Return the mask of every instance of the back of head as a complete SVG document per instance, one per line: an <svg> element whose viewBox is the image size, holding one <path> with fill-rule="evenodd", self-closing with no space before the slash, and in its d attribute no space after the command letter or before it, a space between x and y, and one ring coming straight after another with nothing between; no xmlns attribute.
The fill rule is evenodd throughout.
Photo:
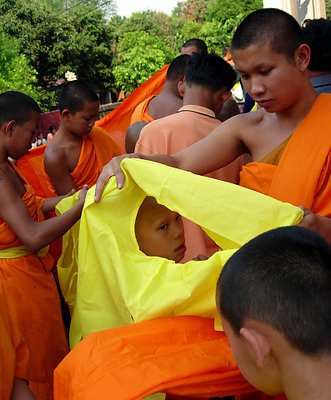
<svg viewBox="0 0 331 400"><path fill-rule="evenodd" d="M205 54L209 53L208 52L207 46L205 42L202 39L194 38L187 41L183 44L182 48L186 48L190 47L195 46L198 53L199 52Z"/></svg>
<svg viewBox="0 0 331 400"><path fill-rule="evenodd" d="M169 81L177 81L183 79L183 78L185 74L185 70L187 63L190 58L190 55L184 54L179 56L172 60L167 71L166 80Z"/></svg>
<svg viewBox="0 0 331 400"><path fill-rule="evenodd" d="M309 65L308 69L312 71L320 71L331 72L331 46L330 42L331 38L331 21L321 18L314 20L306 20L304 23L303 30L305 41L309 46L311 50L311 56Z"/></svg>
<svg viewBox="0 0 331 400"><path fill-rule="evenodd" d="M71 81L65 84L61 89L59 93L58 100L58 104L61 114L64 109L67 109L73 114L83 109L86 102L95 102L99 101L98 95L92 87L86 82L79 80Z"/></svg>
<svg viewBox="0 0 331 400"><path fill-rule="evenodd" d="M204 55L200 53L195 53L190 58L187 64L185 72L186 86L198 85L203 86L208 88L212 91L217 91L224 87L229 90L233 87L236 77L235 73L230 65L218 55L212 54Z"/></svg>
<svg viewBox="0 0 331 400"><path fill-rule="evenodd" d="M217 305L223 317L227 319L234 331L238 334L247 317L270 325L282 333L292 346L302 352L309 355L317 355L331 352L331 315L330 311L331 297L331 249L325 241L313 231L300 227L283 227L265 233L250 241L236 252L228 261L222 271L217 286Z"/></svg>
<svg viewBox="0 0 331 400"><path fill-rule="evenodd" d="M294 17L281 10L272 8L265 8L253 12L246 17L241 23L234 34L231 45L232 54L236 50L242 50L252 45L264 45L269 43L273 51L277 53L282 54L287 58L289 62L293 62L295 50L304 42L302 29Z"/></svg>
<svg viewBox="0 0 331 400"><path fill-rule="evenodd" d="M23 124L30 119L31 111L34 111L40 113L40 109L37 103L29 96L23 93L15 91L8 91L0 94L0 127L6 122L14 119L19 126Z"/></svg>

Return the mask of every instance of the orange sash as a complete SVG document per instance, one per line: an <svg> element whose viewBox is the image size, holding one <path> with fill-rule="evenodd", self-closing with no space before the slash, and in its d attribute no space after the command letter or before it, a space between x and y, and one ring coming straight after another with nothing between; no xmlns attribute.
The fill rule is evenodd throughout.
<svg viewBox="0 0 331 400"><path fill-rule="evenodd" d="M330 180L331 166L331 155L330 151L331 139L331 94L321 94L317 98L311 109L292 136L277 166L260 163L250 163L243 167L240 177L240 185L263 193L280 200L307 207L317 214L331 217L331 184Z"/></svg>

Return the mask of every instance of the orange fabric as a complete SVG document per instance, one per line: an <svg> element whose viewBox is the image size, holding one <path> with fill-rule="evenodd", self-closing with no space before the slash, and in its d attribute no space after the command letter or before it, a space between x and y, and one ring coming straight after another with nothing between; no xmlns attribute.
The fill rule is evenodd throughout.
<svg viewBox="0 0 331 400"><path fill-rule="evenodd" d="M243 167L240 178L240 185L250 188L280 200L288 202L298 206L304 206L310 209L316 214L331 217L331 182L330 178L331 168L331 125L330 121L331 109L331 94L321 94L317 98L311 110L293 134L287 145L278 165L276 166L260 163L250 163Z"/></svg>
<svg viewBox="0 0 331 400"><path fill-rule="evenodd" d="M104 165L114 157L123 154L123 152L119 145L115 142L105 130L99 127L93 127L89 135L83 137L82 145L78 162L75 169L71 174L72 178L77 189L81 189L86 183L90 188L96 183L97 179L101 172ZM44 176L43 179L48 182L49 189L54 191L54 196L57 196L50 179L44 169L44 164L42 167Z"/></svg>
<svg viewBox="0 0 331 400"><path fill-rule="evenodd" d="M11 319L15 321L25 340L30 353L29 370L28 378L30 382L31 389L39 400L48 400L52 398L52 377L54 369L66 354L68 350L66 337L61 314L61 308L57 288L51 271L54 264L54 258L48 253L45 257L39 258L34 254L23 257L10 259L0 259L0 294L3 298ZM43 220L43 215L40 209L40 202L35 196L32 187L25 183L26 192L22 199L27 207L34 221L39 222ZM21 245L22 243L15 233L10 228L2 218L0 218L0 249ZM23 178L15 167L16 172Z"/></svg>
<svg viewBox="0 0 331 400"><path fill-rule="evenodd" d="M103 128L110 134L112 138L120 144L123 149L125 148L125 136L127 129L131 124L131 116L137 106L148 97L152 95L156 95L160 93L164 85L167 71L169 65L165 65L148 80L141 85L130 95L114 110L98 121L97 121L95 125Z"/></svg>
<svg viewBox="0 0 331 400"><path fill-rule="evenodd" d="M182 150L205 137L217 127L220 125L221 121L216 118L214 112L204 107L193 105L187 105L179 109L177 113L155 120L143 128L135 148L135 152L143 154L154 154L159 153L172 154ZM202 230L199 226L188 220L183 220L185 233L185 241L187 249L185 256L181 262L186 262L200 254L209 256L219 249L216 245ZM238 159L226 167L205 175L213 178L235 183L239 181L239 174L242 164L241 159Z"/></svg>
<svg viewBox="0 0 331 400"><path fill-rule="evenodd" d="M151 95L153 96L150 96L137 106L132 114L131 120L131 124L132 124L139 121L147 122L148 123L154 121L154 118L149 115L148 110L148 106L150 102L155 96L156 95Z"/></svg>
<svg viewBox="0 0 331 400"><path fill-rule="evenodd" d="M0 398L3 400L9 400L11 396L12 386L14 378L28 379L28 364L29 354L28 349L16 325L8 314L6 307L1 297L0 298Z"/></svg>
<svg viewBox="0 0 331 400"><path fill-rule="evenodd" d="M213 328L213 320L196 317L181 316L154 320L93 333L88 336L74 348L55 370L54 379L54 400L88 400L93 399L104 400L113 399L120 400L139 399L156 392L165 392L172 395L202 398L218 397L254 391L239 371L232 356L228 339L223 332L216 332Z"/></svg>

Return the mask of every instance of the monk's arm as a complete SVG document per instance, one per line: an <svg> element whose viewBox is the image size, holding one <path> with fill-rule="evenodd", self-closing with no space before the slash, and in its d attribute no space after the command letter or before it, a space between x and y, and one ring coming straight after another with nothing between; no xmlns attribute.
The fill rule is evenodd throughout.
<svg viewBox="0 0 331 400"><path fill-rule="evenodd" d="M14 380L12 392L11 396L11 400L36 400L35 396L34 396L29 387L27 382L23 379L15 378Z"/></svg>
<svg viewBox="0 0 331 400"><path fill-rule="evenodd" d="M75 185L69 170L67 161L65 157L64 153L61 153L53 151L46 151L44 158L44 164L45 170L49 177L51 181L54 188L59 196L64 195L71 191L72 189L76 189Z"/></svg>
<svg viewBox="0 0 331 400"><path fill-rule="evenodd" d="M42 209L43 213L45 214L55 210L56 205L63 199L74 194L77 191L74 189L73 188L70 192L65 195L55 197L45 198L44 202L41 209Z"/></svg>
<svg viewBox="0 0 331 400"><path fill-rule="evenodd" d="M171 155L159 154L145 155L134 153L113 158L109 163L105 165L96 183L95 201L99 201L101 197L104 186L111 176L116 176L117 184L119 188L123 188L124 175L120 167L121 161L125 158L139 158L157 162L177 168L193 172L194 173L203 175L216 170L227 165L239 156L247 151L247 150L241 139L240 128L243 128L241 120L237 120L238 116L232 118L219 126L205 138L198 142L175 154Z"/></svg>
<svg viewBox="0 0 331 400"><path fill-rule="evenodd" d="M33 220L26 206L15 190L11 182L5 179L0 179L0 214L3 219L27 247L33 251L37 251L61 237L80 217L87 191L87 186L81 190L77 204L65 213L61 215L38 223Z"/></svg>
<svg viewBox="0 0 331 400"><path fill-rule="evenodd" d="M320 216L314 213L307 209L302 207L304 211L304 216L302 220L299 225L310 229L316 232L324 238L331 247L331 218L326 217L324 216Z"/></svg>

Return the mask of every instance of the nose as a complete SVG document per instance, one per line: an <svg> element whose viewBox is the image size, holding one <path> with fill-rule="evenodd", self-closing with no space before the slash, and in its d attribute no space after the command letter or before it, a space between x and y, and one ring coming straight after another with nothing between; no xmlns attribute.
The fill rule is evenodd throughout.
<svg viewBox="0 0 331 400"><path fill-rule="evenodd" d="M258 77L252 77L250 81L249 88L247 88L247 90L252 96L253 97L257 97L265 92L265 88L260 78Z"/></svg>
<svg viewBox="0 0 331 400"><path fill-rule="evenodd" d="M174 235L176 239L182 237L184 237L184 229L182 220L180 219L176 224L174 230Z"/></svg>

